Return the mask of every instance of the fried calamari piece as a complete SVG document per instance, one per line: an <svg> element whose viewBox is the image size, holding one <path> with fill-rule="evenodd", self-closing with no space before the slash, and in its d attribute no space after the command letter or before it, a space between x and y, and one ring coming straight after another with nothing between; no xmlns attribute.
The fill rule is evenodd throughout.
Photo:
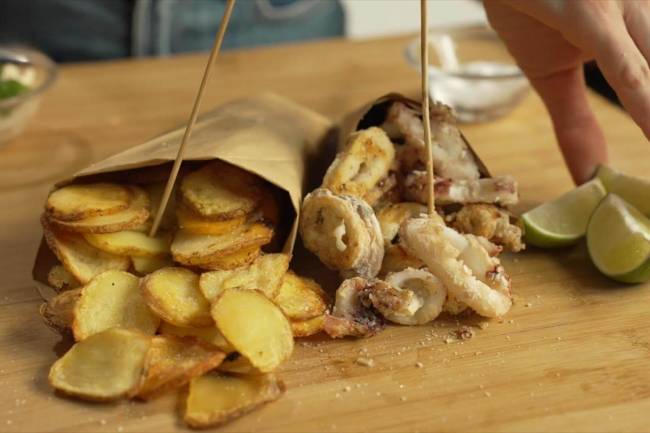
<svg viewBox="0 0 650 433"><path fill-rule="evenodd" d="M328 169L324 177L322 187L328 189L337 194L345 194L364 199L387 175L392 165L395 154L394 146L382 128L373 127L368 129L355 132L350 135L344 148L336 157Z"/></svg>
<svg viewBox="0 0 650 433"><path fill-rule="evenodd" d="M516 252L523 250L525 246L522 240L522 230L516 218L508 211L491 204L467 204L457 211L446 216L445 219L449 226L462 233L471 234L483 237L496 244L502 246L509 251Z"/></svg>
<svg viewBox="0 0 650 433"><path fill-rule="evenodd" d="M393 322L405 325L418 325L427 323L438 317L442 310L447 296L447 291L441 281L426 270L408 268L401 271L388 275L386 282L390 290L385 289L378 291L371 292L370 297L374 307L387 319ZM385 301L396 297L409 300L400 304Z"/></svg>
<svg viewBox="0 0 650 433"><path fill-rule="evenodd" d="M435 181L435 205L481 203L494 203L504 206L515 205L518 201L517 182L510 176L493 177L473 180L455 180L437 177ZM404 192L405 198L425 205L427 201L427 175L425 171L416 170L407 174L404 181Z"/></svg>
<svg viewBox="0 0 650 433"><path fill-rule="evenodd" d="M379 224L372 208L362 200L348 195L337 195L326 189L319 188L306 196L303 202L300 229L301 235L306 248L316 254L323 263L330 268L337 270L344 276L360 276L368 278L374 277L379 272L383 256L383 240Z"/></svg>
<svg viewBox="0 0 650 433"><path fill-rule="evenodd" d="M361 337L370 337L384 329L385 323L382 317L372 305L369 294L374 288L375 281L369 281L360 277L354 277L344 280L337 290L335 304L331 314L326 315L324 323L324 330L331 338L341 338L346 336Z"/></svg>
<svg viewBox="0 0 650 433"><path fill-rule="evenodd" d="M434 216L415 218L406 221L400 230L400 241L407 251L422 260L433 275L441 280L450 294L460 301L467 304L476 312L486 317L501 317L510 309L512 302L509 291L510 284L509 279L496 257L491 257L480 241L471 235L462 235L452 229L445 226L441 218Z"/></svg>
<svg viewBox="0 0 650 433"><path fill-rule="evenodd" d="M459 180L477 180L480 176L479 165L474 155L456 125L450 109L442 104L436 103L431 106L431 129L432 153L435 173L441 177ZM401 102L394 102L389 109L385 122L382 126L393 140L404 143L398 149L398 158L403 170L408 171L416 169L423 170L426 166L427 160L423 126L421 115Z"/></svg>
<svg viewBox="0 0 650 433"><path fill-rule="evenodd" d="M427 208L423 204L411 202L402 202L400 203L390 204L377 211L377 218L379 222L384 242L385 249L392 245L398 233L400 226L406 219L428 213L427 212Z"/></svg>

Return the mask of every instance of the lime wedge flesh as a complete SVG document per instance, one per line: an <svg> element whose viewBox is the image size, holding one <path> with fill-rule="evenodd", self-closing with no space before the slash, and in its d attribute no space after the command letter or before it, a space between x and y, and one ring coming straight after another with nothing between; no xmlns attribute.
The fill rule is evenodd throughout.
<svg viewBox="0 0 650 433"><path fill-rule="evenodd" d="M634 207L615 194L608 194L597 207L589 222L587 232L587 245L590 256L595 266L604 274L615 280L630 283L638 283L650 280L650 220Z"/></svg>
<svg viewBox="0 0 650 433"><path fill-rule="evenodd" d="M576 243L585 234L589 219L593 211L606 194L605 189L599 179L594 179L586 183L550 202L541 205L521 215L525 226L525 241L532 245L545 248L562 247Z"/></svg>
<svg viewBox="0 0 650 433"><path fill-rule="evenodd" d="M641 179L626 175L619 172L606 166L600 166L597 171L596 177L600 179L608 193L614 193L636 208L645 215L650 217L650 180Z"/></svg>

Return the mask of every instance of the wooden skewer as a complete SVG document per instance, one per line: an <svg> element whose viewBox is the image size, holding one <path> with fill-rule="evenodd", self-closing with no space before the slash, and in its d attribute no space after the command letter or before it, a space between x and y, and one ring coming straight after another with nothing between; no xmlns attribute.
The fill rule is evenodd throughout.
<svg viewBox="0 0 650 433"><path fill-rule="evenodd" d="M234 6L236 0L228 0L215 40L212 50L210 54L188 123L186 128L175 160L158 209L151 229L149 233L150 238L155 236L166 208L178 174L183 158L185 147L190 138L192 130L196 122L202 101L205 88L209 79L212 68L219 53Z"/></svg>
<svg viewBox="0 0 650 433"><path fill-rule="evenodd" d="M428 34L427 11L427 0L421 0L421 27L420 31L421 53L421 74L422 112L424 131L424 136L427 154L427 175L428 209L429 215L435 214L434 175L431 137L430 116L429 107L428 62Z"/></svg>

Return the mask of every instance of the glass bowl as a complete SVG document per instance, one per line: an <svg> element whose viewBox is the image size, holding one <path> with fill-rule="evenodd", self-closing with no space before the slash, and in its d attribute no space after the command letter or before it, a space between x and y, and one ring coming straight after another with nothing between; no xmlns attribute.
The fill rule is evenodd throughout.
<svg viewBox="0 0 650 433"><path fill-rule="evenodd" d="M446 104L453 108L460 122L478 122L491 120L509 113L524 97L530 86L528 81L495 32L486 26L485 25L438 28L429 30L429 92L432 99ZM420 41L419 37L408 44L405 51L406 60L412 66L420 70Z"/></svg>
<svg viewBox="0 0 650 433"><path fill-rule="evenodd" d="M0 45L0 79L18 81L29 88L15 96L5 97L0 97L0 148L23 131L29 119L33 116L39 105L41 96L55 81L57 74L56 64L44 54L34 49L15 45Z"/></svg>

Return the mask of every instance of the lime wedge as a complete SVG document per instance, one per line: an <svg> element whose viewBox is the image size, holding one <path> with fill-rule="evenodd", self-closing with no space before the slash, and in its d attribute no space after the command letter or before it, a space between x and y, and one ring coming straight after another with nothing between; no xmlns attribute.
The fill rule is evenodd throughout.
<svg viewBox="0 0 650 433"><path fill-rule="evenodd" d="M645 215L650 217L650 180L636 178L623 174L615 170L605 166L600 166L597 171L596 175L602 182L607 192L616 194L636 208Z"/></svg>
<svg viewBox="0 0 650 433"><path fill-rule="evenodd" d="M650 280L650 220L634 207L615 194L608 194L597 207L589 222L587 232L587 245L590 256L596 267L604 274L615 280L630 283L638 283Z"/></svg>
<svg viewBox="0 0 650 433"><path fill-rule="evenodd" d="M540 247L549 248L566 246L576 243L585 233L590 216L598 204L606 194L605 189L599 179L596 178L586 183L550 202L541 205L521 215L525 226L525 242Z"/></svg>

